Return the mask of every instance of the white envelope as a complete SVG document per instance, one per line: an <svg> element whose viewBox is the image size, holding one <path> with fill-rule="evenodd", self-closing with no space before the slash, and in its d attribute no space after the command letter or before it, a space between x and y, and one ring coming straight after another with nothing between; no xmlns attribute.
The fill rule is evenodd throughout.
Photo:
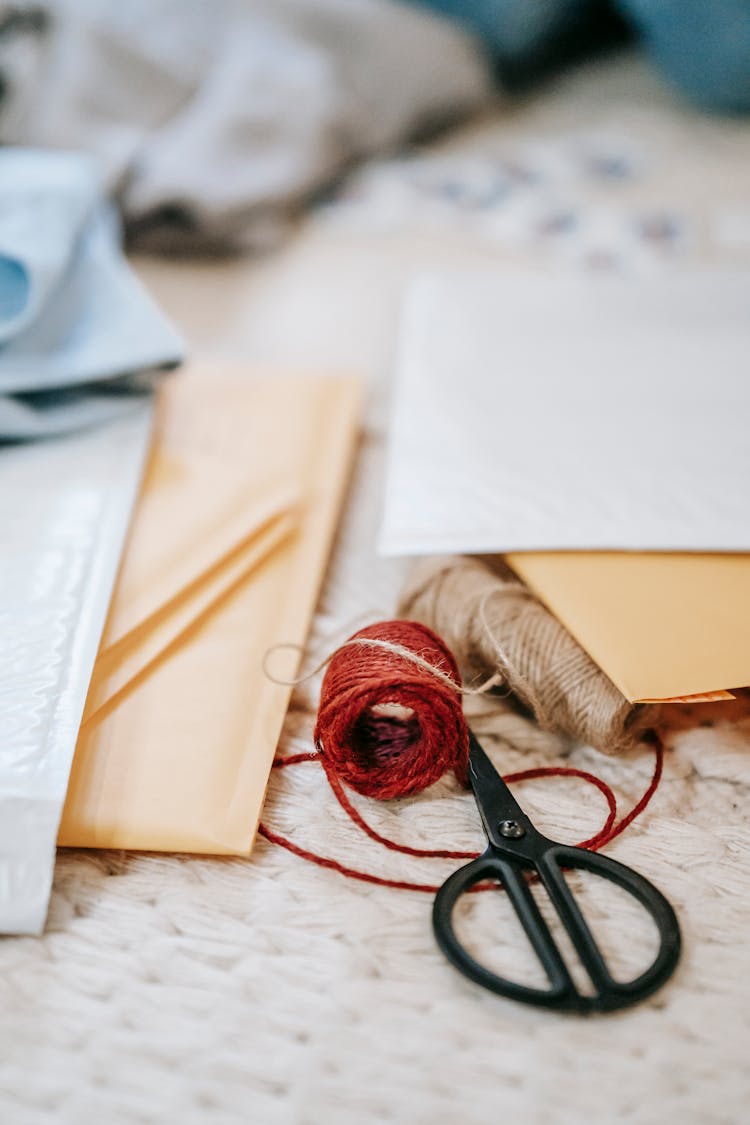
<svg viewBox="0 0 750 1125"><path fill-rule="evenodd" d="M120 554L144 464L151 430L152 403L143 399L127 417L81 434L44 442L0 448L0 778L0 933L39 933L43 928L52 881L56 839L86 694L120 559Z"/></svg>
<svg viewBox="0 0 750 1125"><path fill-rule="evenodd" d="M426 276L412 286L402 322L381 546L386 554L552 550L750 551L750 273L709 269L689 274L667 273L637 280L611 276L557 277L499 270Z"/></svg>

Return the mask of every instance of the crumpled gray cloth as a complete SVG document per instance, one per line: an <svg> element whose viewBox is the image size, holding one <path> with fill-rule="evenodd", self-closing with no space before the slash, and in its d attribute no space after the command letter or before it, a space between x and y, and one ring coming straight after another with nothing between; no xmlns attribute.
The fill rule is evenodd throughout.
<svg viewBox="0 0 750 1125"><path fill-rule="evenodd" d="M162 249L261 249L274 243L306 202L361 158L392 147L410 135L463 114L493 96L488 66L469 36L440 17L390 0L45 0L32 7L40 15L7 20L9 8L0 5L0 79L5 92L0 105L0 143L85 149L96 153L104 167L108 186L120 202L131 237Z"/></svg>

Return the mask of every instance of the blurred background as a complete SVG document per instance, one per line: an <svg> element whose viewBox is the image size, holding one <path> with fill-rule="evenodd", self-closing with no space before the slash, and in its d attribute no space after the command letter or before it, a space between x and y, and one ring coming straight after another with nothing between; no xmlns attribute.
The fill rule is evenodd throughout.
<svg viewBox="0 0 750 1125"><path fill-rule="evenodd" d="M638 270L668 259L750 255L750 157L744 116L750 107L750 0L219 0L49 0L45 3L0 5L0 144L87 150L97 158L106 189L117 202L140 273L193 345L267 362L382 370L388 362L402 280L416 268L476 259L540 261L551 267ZM143 255L191 256L191 267Z"/></svg>
<svg viewBox="0 0 750 1125"><path fill-rule="evenodd" d="M0 144L87 150L98 159L107 191L118 201L132 249L182 255L263 252L280 247L311 213L338 247L345 236L460 238L498 254L523 248L583 257L602 265L626 253L621 245L636 228L644 249L672 252L704 237L700 224L719 225L725 242L747 231L747 137L742 116L750 109L750 2L746 0L221 0L49 0L45 3L0 5ZM631 217L633 231L616 230L627 192L655 205ZM701 195L712 214L691 212Z"/></svg>

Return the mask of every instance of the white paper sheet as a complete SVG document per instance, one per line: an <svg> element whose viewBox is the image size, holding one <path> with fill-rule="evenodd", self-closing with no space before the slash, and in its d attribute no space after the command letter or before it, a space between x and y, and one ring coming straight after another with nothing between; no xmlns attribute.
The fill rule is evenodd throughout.
<svg viewBox="0 0 750 1125"><path fill-rule="evenodd" d="M381 550L388 555L451 551L490 552L559 549L750 551L750 272L716 270L684 274L670 271L637 280L610 276L568 277L505 271L424 276L413 284L404 311L398 359Z"/></svg>
<svg viewBox="0 0 750 1125"><path fill-rule="evenodd" d="M0 815L0 933L39 933L43 928L52 881L56 839L81 716L133 502L136 496L150 433L152 405L146 398L125 417L82 434L32 444L0 447Z"/></svg>

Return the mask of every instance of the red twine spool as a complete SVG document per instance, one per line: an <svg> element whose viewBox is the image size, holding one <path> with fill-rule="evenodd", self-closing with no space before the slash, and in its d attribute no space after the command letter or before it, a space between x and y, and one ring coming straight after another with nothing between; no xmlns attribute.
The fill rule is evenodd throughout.
<svg viewBox="0 0 750 1125"><path fill-rule="evenodd" d="M383 800L411 795L426 789L451 769L462 784L468 784L468 729L462 710L461 682L455 658L440 637L421 623L395 620L370 626L357 632L332 656L324 678L314 736L318 751L277 758L273 766L280 768L310 761L321 761L336 799L353 822L372 839L391 850L415 856L461 859L475 858L478 853L404 846L377 833L363 818L346 795L342 782L364 795ZM604 795L609 813L601 830L578 845L595 851L624 831L647 806L660 783L663 761L663 745L654 731L654 771L648 787L634 807L618 821L615 795L606 783L586 771L570 767L537 767L504 776L507 783L549 776L575 777L593 785ZM359 880L400 889L435 892L438 886L392 880L356 870L302 848L261 823L259 834L306 860Z"/></svg>
<svg viewBox="0 0 750 1125"><path fill-rule="evenodd" d="M325 760L327 771L364 796L384 800L411 795L426 789L451 769L464 786L468 781L468 729L462 712L461 681L455 658L442 640L430 628L414 622L390 621L362 629L332 657L323 681L314 738ZM426 668L388 648L358 646L350 642L372 640L409 650L450 680L448 684Z"/></svg>

